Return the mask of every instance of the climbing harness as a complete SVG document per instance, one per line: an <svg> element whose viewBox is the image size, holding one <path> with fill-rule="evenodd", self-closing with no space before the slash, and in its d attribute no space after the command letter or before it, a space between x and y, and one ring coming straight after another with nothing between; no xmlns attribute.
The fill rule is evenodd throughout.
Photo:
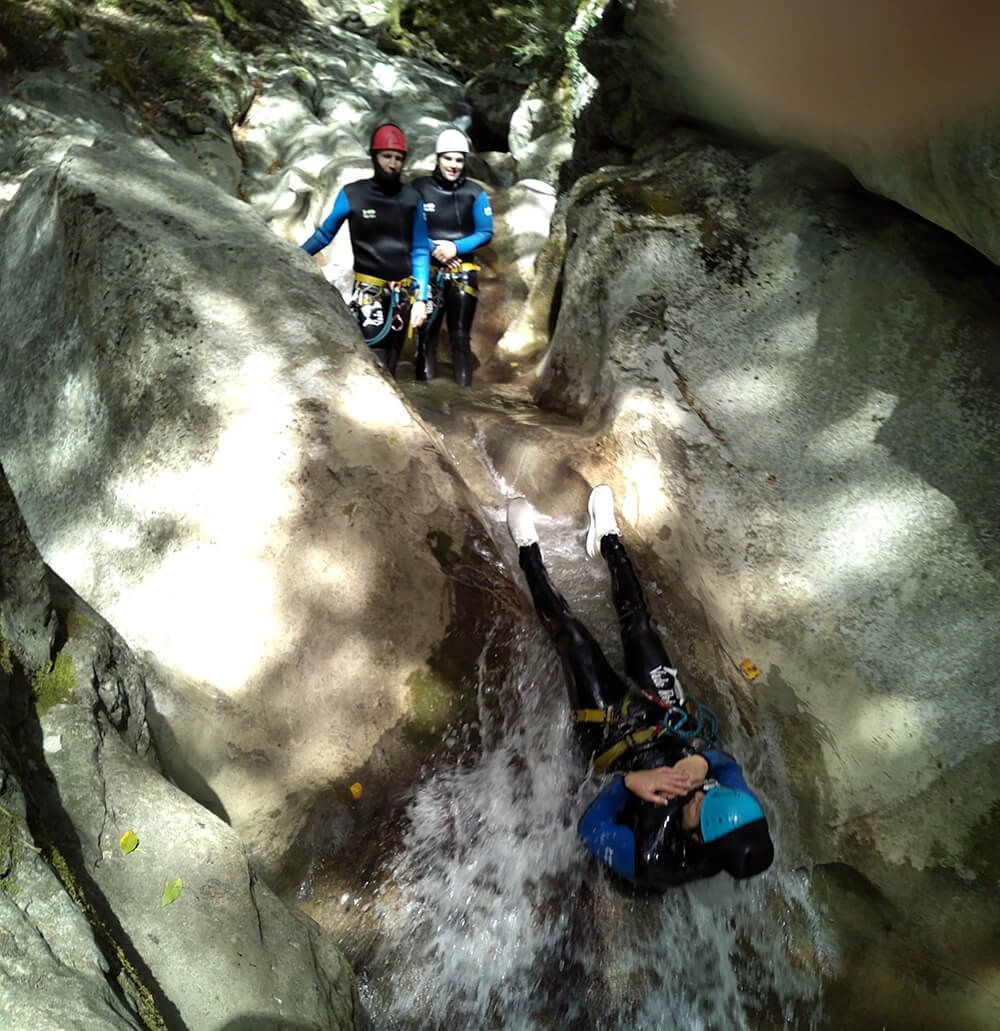
<svg viewBox="0 0 1000 1031"><path fill-rule="evenodd" d="M463 292L474 298L478 298L478 289L468 281L468 273L480 271L481 266L468 262L462 262L458 268L453 271L442 268L435 269L431 279L431 283L435 304L440 304L439 298L443 291L447 282L451 282Z"/></svg>
<svg viewBox="0 0 1000 1031"><path fill-rule="evenodd" d="M627 733L592 761L594 772L602 773L626 754L640 750L650 744L666 731L685 740L701 739L713 745L717 738L719 725L717 716L708 706L689 698L681 704L667 704L656 695L639 689L629 684L629 695L642 699L664 710L664 714L660 722ZM578 709L573 712L577 722L603 724L609 726L627 724L632 697L627 697L620 706L610 709Z"/></svg>
<svg viewBox="0 0 1000 1031"><path fill-rule="evenodd" d="M416 285L416 280L412 277L397 281L389 281L362 273L354 272L354 288L349 306L361 316L361 328L382 327L374 337L366 337L365 341L369 347L376 347L392 331L398 331L404 328L403 318L400 308L400 301L403 294L412 294ZM383 311L383 297L387 291L389 298L388 310Z"/></svg>

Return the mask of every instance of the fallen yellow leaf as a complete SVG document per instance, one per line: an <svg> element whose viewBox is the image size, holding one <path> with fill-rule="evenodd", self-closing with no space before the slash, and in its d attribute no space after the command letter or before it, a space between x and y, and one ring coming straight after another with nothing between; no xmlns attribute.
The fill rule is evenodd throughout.
<svg viewBox="0 0 1000 1031"><path fill-rule="evenodd" d="M138 839L134 830L127 830L121 837L119 841L120 848L123 854L128 854L135 850L138 844Z"/></svg>
<svg viewBox="0 0 1000 1031"><path fill-rule="evenodd" d="M182 889L182 879L179 878L166 882L161 898L161 908L170 904L180 896Z"/></svg>
<svg viewBox="0 0 1000 1031"><path fill-rule="evenodd" d="M740 664L739 668L747 679L751 681L755 680L760 674L760 670L749 658L745 658Z"/></svg>
<svg viewBox="0 0 1000 1031"><path fill-rule="evenodd" d="M358 782L354 782L350 787L350 792L353 798L357 800L361 798L363 793L363 786Z"/></svg>

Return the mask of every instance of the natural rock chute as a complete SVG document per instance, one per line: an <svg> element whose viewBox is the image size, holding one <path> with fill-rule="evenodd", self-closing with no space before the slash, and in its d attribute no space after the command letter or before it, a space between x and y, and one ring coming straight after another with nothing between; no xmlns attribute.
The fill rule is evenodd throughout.
<svg viewBox="0 0 1000 1031"><path fill-rule="evenodd" d="M346 308L292 247L276 238L248 208L183 170L156 149L120 137L70 154L26 183L7 213L0 300L5 418L2 443L8 474L31 532L47 562L136 647L149 651L161 670L156 700L166 765L200 798L228 817L269 875L276 877L316 794L370 759L373 749L414 717L408 683L440 645L454 616L448 563L466 552L487 585L495 576L473 502L433 441L365 354ZM410 600L403 608L385 604L404 583ZM494 604L487 589L479 594L483 614Z"/></svg>

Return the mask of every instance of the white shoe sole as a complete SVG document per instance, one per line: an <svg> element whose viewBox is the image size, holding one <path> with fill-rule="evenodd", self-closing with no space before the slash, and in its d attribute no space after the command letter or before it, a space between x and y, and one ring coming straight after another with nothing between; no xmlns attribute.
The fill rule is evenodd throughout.
<svg viewBox="0 0 1000 1031"><path fill-rule="evenodd" d="M600 541L602 537L609 535L622 536L614 516L614 500L612 491L606 484L600 484L592 490L588 503L589 523L585 545L588 556L593 559L600 555ZM598 511L610 507L610 515L605 511Z"/></svg>
<svg viewBox="0 0 1000 1031"><path fill-rule="evenodd" d="M530 505L524 497L517 497L510 500L507 507L507 525L508 531L515 544L519 547L525 547L538 543L538 538L534 523L534 514Z"/></svg>

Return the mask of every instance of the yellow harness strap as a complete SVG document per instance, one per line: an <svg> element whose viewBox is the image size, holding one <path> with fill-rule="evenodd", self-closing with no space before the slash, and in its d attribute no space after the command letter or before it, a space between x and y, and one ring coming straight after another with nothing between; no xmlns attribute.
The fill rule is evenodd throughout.
<svg viewBox="0 0 1000 1031"><path fill-rule="evenodd" d="M395 287L412 291L416 284L415 279L411 276L399 281L390 281L358 272L354 272L354 279L356 283L381 287L389 286L390 288Z"/></svg>
<svg viewBox="0 0 1000 1031"><path fill-rule="evenodd" d="M594 770L599 773L603 773L606 769L628 751L636 748L660 734L664 728L660 724L642 729L626 736L599 756L595 758L592 764Z"/></svg>
<svg viewBox="0 0 1000 1031"><path fill-rule="evenodd" d="M618 716L615 710L603 709L578 709L573 712L574 717L578 722L595 723L608 723L617 722Z"/></svg>

